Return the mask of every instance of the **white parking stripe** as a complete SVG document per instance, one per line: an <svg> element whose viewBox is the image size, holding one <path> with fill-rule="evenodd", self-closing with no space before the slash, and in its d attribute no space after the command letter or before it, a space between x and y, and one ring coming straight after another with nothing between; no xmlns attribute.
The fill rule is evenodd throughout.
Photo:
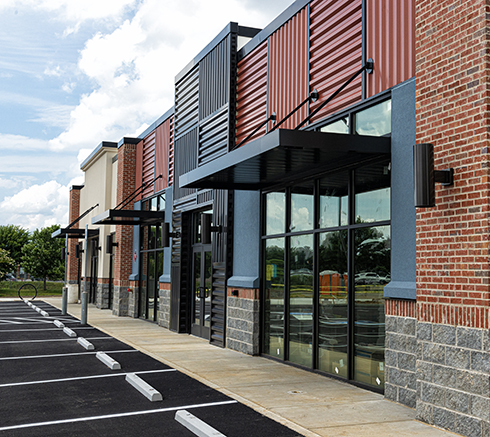
<svg viewBox="0 0 490 437"><path fill-rule="evenodd" d="M12 341L6 341L0 342L0 344L24 343L35 343L50 342L71 341L76 341L76 339L74 338L68 338L66 339L58 339L38 340L34 340L16 341L18 340ZM99 337L87 338L87 340L100 340L113 339L112 337L108 336L104 337Z"/></svg>
<svg viewBox="0 0 490 437"><path fill-rule="evenodd" d="M95 352L81 352L77 353L55 354L38 355L28 356L6 357L0 358L0 361L15 360L29 359L44 358L58 357L73 356L86 355L90 354L94 355L97 353ZM112 354L115 353L138 352L138 350L134 349L128 349L126 350L105 351Z"/></svg>
<svg viewBox="0 0 490 437"><path fill-rule="evenodd" d="M22 325L24 323L15 321L0 319L0 323L13 324L18 324Z"/></svg>
<svg viewBox="0 0 490 437"><path fill-rule="evenodd" d="M4 427L0 427L0 431L12 430L54 425L63 424L67 424L79 422L99 420L134 416L161 413L186 409L201 408L225 405L237 403L236 399L229 401L224 401L211 403L187 405L185 406L172 407L159 409L138 411L124 413L96 416L76 418L72 418L63 420L43 422L34 423L18 425Z"/></svg>
<svg viewBox="0 0 490 437"><path fill-rule="evenodd" d="M30 332L49 331L60 331L60 328L42 328L38 329L16 329L2 330L0 329L0 335L2 334L1 333L24 332ZM80 330L85 329L96 329L92 327L78 327L74 329Z"/></svg>
<svg viewBox="0 0 490 437"><path fill-rule="evenodd" d="M125 376L129 374L141 374L158 373L175 372L177 369L163 369L159 370L155 370L134 372L116 373L118 374L110 373L112 374L95 375L80 377L64 378L48 380L33 381L16 383L0 384L0 388L17 386L32 385L49 383L64 382L83 380L104 378L120 376Z"/></svg>

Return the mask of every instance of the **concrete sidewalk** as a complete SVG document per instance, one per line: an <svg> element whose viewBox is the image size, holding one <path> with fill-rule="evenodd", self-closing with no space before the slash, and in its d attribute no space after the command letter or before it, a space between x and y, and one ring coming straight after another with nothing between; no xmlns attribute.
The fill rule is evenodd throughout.
<svg viewBox="0 0 490 437"><path fill-rule="evenodd" d="M88 323L143 352L209 386L239 401L264 415L273 419L306 436L377 436L417 436L430 437L455 435L416 421L415 411L383 399L382 395L365 390L310 372L260 357L253 357L229 350L212 346L205 340L185 334L177 334L152 323L137 319L113 316L111 310L100 310L91 305L88 312ZM80 304L70 304L67 311L72 315L80 319ZM61 298L41 298L47 302L61 309Z"/></svg>

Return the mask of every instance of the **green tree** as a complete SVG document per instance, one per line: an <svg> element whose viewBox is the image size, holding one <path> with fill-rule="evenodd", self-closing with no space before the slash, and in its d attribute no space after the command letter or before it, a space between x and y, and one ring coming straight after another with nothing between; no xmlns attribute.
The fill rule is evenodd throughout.
<svg viewBox="0 0 490 437"><path fill-rule="evenodd" d="M29 238L29 231L19 226L13 225L2 225L0 228L0 248L6 250L9 254L10 258L14 260L16 268L21 264L22 254L22 249L24 245L28 242Z"/></svg>
<svg viewBox="0 0 490 437"><path fill-rule="evenodd" d="M9 256L9 252L7 250L0 248L0 280L4 280L5 278L8 273L12 272L15 266L15 261Z"/></svg>
<svg viewBox="0 0 490 437"><path fill-rule="evenodd" d="M64 275L64 263L61 259L61 250L64 246L65 242L61 239L55 239L50 236L53 232L61 227L57 225L52 226L35 230L31 236L28 243L23 246L22 253L22 265L26 272L33 276L43 278L44 284L44 290L46 290L46 279L62 279Z"/></svg>

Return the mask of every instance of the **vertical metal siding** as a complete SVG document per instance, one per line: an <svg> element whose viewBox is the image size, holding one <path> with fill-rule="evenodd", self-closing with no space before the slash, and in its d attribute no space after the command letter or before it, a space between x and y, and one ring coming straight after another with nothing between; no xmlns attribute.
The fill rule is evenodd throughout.
<svg viewBox="0 0 490 437"><path fill-rule="evenodd" d="M229 99L230 89L230 35L221 42L200 62L199 69L199 120L203 120L228 103Z"/></svg>
<svg viewBox="0 0 490 437"><path fill-rule="evenodd" d="M397 84L415 76L415 0L366 0L366 21L367 25L366 34L366 56L374 59L374 73L367 76L367 98L375 95Z"/></svg>
<svg viewBox="0 0 490 437"><path fill-rule="evenodd" d="M362 66L362 0L313 0L310 4L310 91L316 89L321 96L318 101L309 105L312 111L330 96ZM315 116L315 121L360 101L362 97L362 85L361 76L358 77L334 100Z"/></svg>
<svg viewBox="0 0 490 437"><path fill-rule="evenodd" d="M141 140L136 146L136 159L135 166L136 172L135 179L135 189L141 186L143 182L142 172L143 164L143 140ZM135 202L141 200L141 194L135 198Z"/></svg>
<svg viewBox="0 0 490 437"><path fill-rule="evenodd" d="M293 17L272 35L269 40L270 47L269 58L269 114L276 112L278 122L286 116L308 96L308 11L305 7ZM305 105L280 127L285 128L295 128L307 115L307 109Z"/></svg>
<svg viewBox="0 0 490 437"><path fill-rule="evenodd" d="M179 176L190 171L195 169L197 165L198 137L198 128L193 129L175 141L174 156L174 168L175 172L174 185L174 199L179 199L187 195L195 193L196 189L181 189L179 185Z"/></svg>
<svg viewBox="0 0 490 437"><path fill-rule="evenodd" d="M142 181L148 184L154 180L155 176L155 149L156 131L152 131L149 135L144 138L143 143L143 151L142 174ZM154 184L148 186L143 190L142 194L143 198L150 196L154 193Z"/></svg>
<svg viewBox="0 0 490 437"><path fill-rule="evenodd" d="M268 43L264 42L260 47L238 63L237 84L237 105L236 128L236 143L238 144L252 132L259 125L267 119L267 67ZM266 131L264 126L250 141L263 135Z"/></svg>
<svg viewBox="0 0 490 437"><path fill-rule="evenodd" d="M170 119L168 119L163 123L157 127L156 132L155 157L155 177L162 174L162 179L158 179L155 183L155 192L159 192L168 186L168 168L170 133Z"/></svg>
<svg viewBox="0 0 490 437"><path fill-rule="evenodd" d="M182 79L175 85L175 136L178 137L194 126L199 120L199 67L197 66L192 70Z"/></svg>
<svg viewBox="0 0 490 437"><path fill-rule="evenodd" d="M174 118L172 115L169 120L170 124L169 131L169 142L168 175L168 186L172 185L174 181Z"/></svg>

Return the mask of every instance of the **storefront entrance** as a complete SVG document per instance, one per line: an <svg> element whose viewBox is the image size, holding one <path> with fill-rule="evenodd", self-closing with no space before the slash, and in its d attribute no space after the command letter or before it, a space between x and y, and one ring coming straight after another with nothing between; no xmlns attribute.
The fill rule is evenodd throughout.
<svg viewBox="0 0 490 437"><path fill-rule="evenodd" d="M99 246L99 242L98 237L94 239L90 240L91 247L90 268L90 280L89 299L89 303L96 303L96 299L98 282L98 264Z"/></svg>
<svg viewBox="0 0 490 437"><path fill-rule="evenodd" d="M192 284L192 298L191 321L191 334L204 338L209 339L209 335L211 322L211 297L212 275L212 261L211 244L203 244L201 238L201 212L193 214L193 240L194 242L192 250L192 273L193 277ZM205 212L212 214L211 210Z"/></svg>

